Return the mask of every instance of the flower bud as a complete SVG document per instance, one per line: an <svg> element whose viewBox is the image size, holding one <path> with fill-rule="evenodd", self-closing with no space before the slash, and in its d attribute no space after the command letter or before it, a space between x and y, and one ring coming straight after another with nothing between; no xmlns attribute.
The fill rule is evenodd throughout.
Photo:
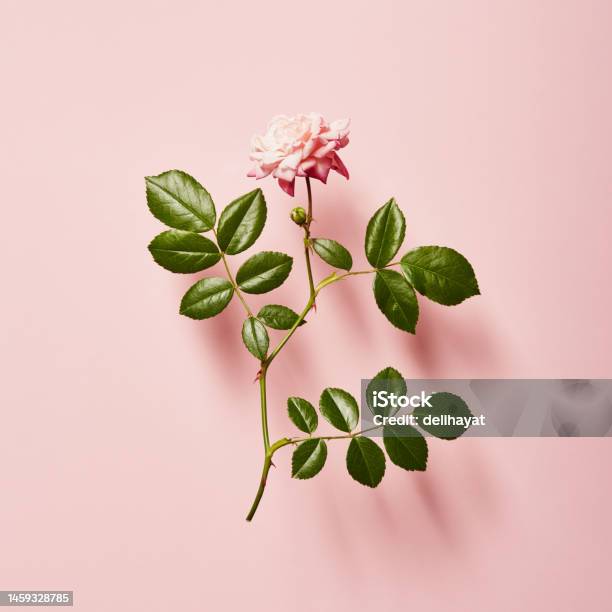
<svg viewBox="0 0 612 612"><path fill-rule="evenodd" d="M298 225L304 225L307 220L307 214L304 208L300 207L297 207L292 210L290 215L292 220Z"/></svg>

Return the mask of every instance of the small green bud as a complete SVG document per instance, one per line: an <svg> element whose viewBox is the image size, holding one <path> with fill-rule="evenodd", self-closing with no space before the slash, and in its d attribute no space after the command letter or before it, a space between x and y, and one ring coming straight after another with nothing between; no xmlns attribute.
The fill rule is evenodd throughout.
<svg viewBox="0 0 612 612"><path fill-rule="evenodd" d="M296 224L301 226L305 224L307 220L307 214L304 208L300 207L295 207L291 212L290 217Z"/></svg>

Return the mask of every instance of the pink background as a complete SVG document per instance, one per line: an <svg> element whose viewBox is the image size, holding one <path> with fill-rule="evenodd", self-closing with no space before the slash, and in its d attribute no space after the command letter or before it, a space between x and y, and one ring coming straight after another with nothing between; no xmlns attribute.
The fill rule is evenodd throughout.
<svg viewBox="0 0 612 612"><path fill-rule="evenodd" d="M291 481L287 448L281 452L255 523L244 522L260 474L261 446L254 361L240 345L241 308L237 300L215 321L195 322L177 315L179 297L196 278L172 275L153 264L145 246L161 228L145 207L143 177L177 166L199 177L220 207L255 185L245 177L249 139L273 114L317 110L331 119L351 115L353 140L342 156L353 176L349 182L334 174L327 189L315 184L316 232L345 242L363 269L363 231L371 212L393 194L406 212L409 245L438 243L456 247L475 264L483 295L451 310L424 301L416 338L391 328L375 308L366 276L329 289L319 299L319 311L270 370L271 427L274 438L294 432L285 414L285 397L297 393L315 401L323 387L337 384L357 394L360 380L389 363L412 377L610 377L611 367L610 213L612 4L603 1L287 2L3 2L0 9L2 222L0 517L0 589L74 589L78 610L305 610L394 609L479 611L609 609L612 496L610 492L610 439L432 441L429 471L413 475L392 467L376 492L359 486L344 473L344 442L332 446L325 472L311 482ZM294 274L276 294L251 300L258 306L272 299L300 309L307 293L298 231L287 218L290 207L305 200L301 184L294 202L266 179L269 221L257 248L277 248L297 256Z"/></svg>

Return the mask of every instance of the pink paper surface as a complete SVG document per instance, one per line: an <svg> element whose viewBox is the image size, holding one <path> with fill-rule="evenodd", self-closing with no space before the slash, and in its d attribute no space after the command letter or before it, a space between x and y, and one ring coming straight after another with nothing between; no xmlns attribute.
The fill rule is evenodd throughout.
<svg viewBox="0 0 612 612"><path fill-rule="evenodd" d="M0 515L0 589L73 589L77 611L297 610L542 611L608 610L611 534L610 439L480 439L431 443L428 472L412 475L392 466L375 492L352 482L344 468L345 443L330 446L327 467L312 482L291 481L288 449L281 450L254 524L243 521L258 483L262 450L254 359L240 345L243 313L237 300L215 321L195 322L178 315L178 300L196 277L174 276L153 264L145 245L163 228L146 210L143 177L176 167L194 174L209 189L219 208L256 185L247 177L249 140L274 114L319 111L329 118L352 117L351 143L342 153L352 179L331 174L328 187L315 183L315 234L339 240L352 250L357 268L367 267L362 246L366 220L393 194L407 215L406 245L443 244L457 248L474 263L483 295L450 309L423 301L416 338L390 327L375 306L367 276L336 285L321 295L317 310L270 371L270 425L274 439L293 432L284 408L287 395L301 395L315 402L325 386L339 386L358 394L360 380L391 364L410 377L610 377L612 363L611 216L612 90L610 78L612 4L602 1L293 2L3 2L0 9L2 224ZM300 232L287 218L291 207L305 202L303 183L292 200L269 179L260 182L269 204L269 221L256 248L282 250L297 258L290 280L273 295L253 298L253 304L283 303L299 310L307 298ZM325 264L315 262L316 277L328 274ZM235 269L249 254L234 258Z"/></svg>

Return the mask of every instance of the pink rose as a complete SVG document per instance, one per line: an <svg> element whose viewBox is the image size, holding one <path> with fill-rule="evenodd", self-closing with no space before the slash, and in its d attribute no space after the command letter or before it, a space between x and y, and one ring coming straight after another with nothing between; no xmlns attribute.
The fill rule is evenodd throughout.
<svg viewBox="0 0 612 612"><path fill-rule="evenodd" d="M250 158L255 164L247 175L259 179L264 178L270 174L277 179L281 188L290 195L294 196L295 176L314 178L326 183L329 172L333 169L348 179L348 171L336 152L348 144L349 119L338 120L328 124L321 115L314 113L296 115L292 117L278 116L270 121L266 133L262 136L257 135L252 138Z"/></svg>

